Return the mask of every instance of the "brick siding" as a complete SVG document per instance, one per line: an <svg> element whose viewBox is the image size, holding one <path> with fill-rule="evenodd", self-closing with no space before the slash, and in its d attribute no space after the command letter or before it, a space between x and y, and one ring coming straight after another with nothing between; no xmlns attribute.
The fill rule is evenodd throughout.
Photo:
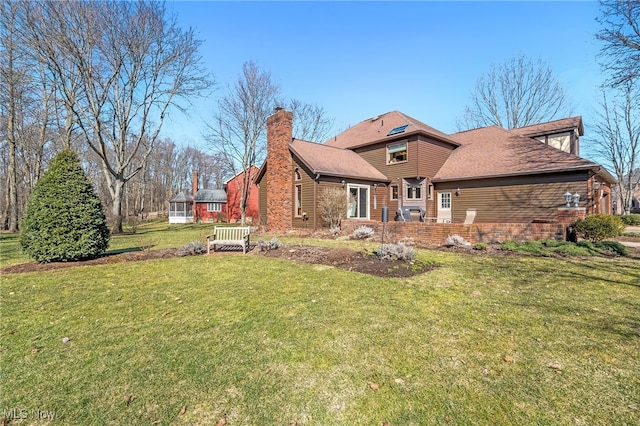
<svg viewBox="0 0 640 426"><path fill-rule="evenodd" d="M266 224L268 229L280 231L292 229L292 161L289 146L292 140L292 124L293 116L292 112L280 109L267 119L267 167L265 175L267 186Z"/></svg>

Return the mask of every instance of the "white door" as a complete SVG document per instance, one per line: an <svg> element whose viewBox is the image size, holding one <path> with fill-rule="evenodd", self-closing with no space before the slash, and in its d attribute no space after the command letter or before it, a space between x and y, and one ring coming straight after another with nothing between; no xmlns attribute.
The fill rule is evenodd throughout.
<svg viewBox="0 0 640 426"><path fill-rule="evenodd" d="M437 219L437 223L451 223L452 215L451 217L452 197L452 192L438 192Z"/></svg>

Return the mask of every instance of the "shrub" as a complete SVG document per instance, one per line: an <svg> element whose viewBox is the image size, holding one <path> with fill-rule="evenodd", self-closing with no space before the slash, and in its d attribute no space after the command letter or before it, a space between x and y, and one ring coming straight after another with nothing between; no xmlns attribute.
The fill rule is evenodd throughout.
<svg viewBox="0 0 640 426"><path fill-rule="evenodd" d="M449 235L446 240L445 243L446 246L450 247L454 246L459 247L469 247L470 245L464 238L459 235L453 234L455 235Z"/></svg>
<svg viewBox="0 0 640 426"><path fill-rule="evenodd" d="M575 243L567 242L552 248L554 253L565 256L591 256L596 252L592 248L587 245L582 245L579 243Z"/></svg>
<svg viewBox="0 0 640 426"><path fill-rule="evenodd" d="M628 215L618 216L626 226L640 226L640 214L630 214Z"/></svg>
<svg viewBox="0 0 640 426"><path fill-rule="evenodd" d="M506 240L500 245L499 250L508 251L518 251L520 245L514 241L510 240Z"/></svg>
<svg viewBox="0 0 640 426"><path fill-rule="evenodd" d="M351 234L352 239L361 240L362 240L373 237L374 233L374 229L370 227L365 225L362 225L353 231L352 236Z"/></svg>
<svg viewBox="0 0 640 426"><path fill-rule="evenodd" d="M576 233L583 238L587 240L595 243L603 240L621 235L624 229L624 224L619 216L613 216L605 214L593 214L577 221L575 224Z"/></svg>
<svg viewBox="0 0 640 426"><path fill-rule="evenodd" d="M282 243L275 237L274 236L271 240L267 241L261 238L257 241L257 247L259 251L266 251L278 249L282 247Z"/></svg>
<svg viewBox="0 0 640 426"><path fill-rule="evenodd" d="M331 226L329 230L332 236L336 237L339 233L340 235L341 230L340 226Z"/></svg>
<svg viewBox="0 0 640 426"><path fill-rule="evenodd" d="M415 251L412 247L408 246L401 242L395 244L390 243L382 245L380 250L377 255L382 259L389 260L387 259L396 260L413 260L416 255Z"/></svg>
<svg viewBox="0 0 640 426"><path fill-rule="evenodd" d="M205 245L201 242L196 240L186 245L179 250L178 254L181 256L190 256L203 254L207 251Z"/></svg>
<svg viewBox="0 0 640 426"><path fill-rule="evenodd" d="M488 244L484 242L479 242L474 245L473 244L473 249L476 250L483 251L488 249Z"/></svg>
<svg viewBox="0 0 640 426"><path fill-rule="evenodd" d="M606 253L610 253L615 254L622 256L627 256L629 253L629 248L620 243L613 241L602 241L595 244L595 247Z"/></svg>
<svg viewBox="0 0 640 426"><path fill-rule="evenodd" d="M325 224L331 228L340 227L341 221L346 215L347 209L347 199L345 191L343 188L332 187L330 188L325 188L320 195L318 203L319 215L323 220Z"/></svg>
<svg viewBox="0 0 640 426"><path fill-rule="evenodd" d="M28 201L21 223L22 229L20 243L24 252L39 262L66 261L84 260L98 257L106 251L109 241L109 231L101 202L95 193L92 184L85 174L76 154L69 150L64 150L53 159L48 170L36 184Z"/></svg>

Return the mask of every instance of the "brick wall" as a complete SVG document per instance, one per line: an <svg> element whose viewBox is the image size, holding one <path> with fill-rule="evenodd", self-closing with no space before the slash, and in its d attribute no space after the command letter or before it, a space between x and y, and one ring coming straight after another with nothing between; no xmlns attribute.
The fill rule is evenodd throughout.
<svg viewBox="0 0 640 426"><path fill-rule="evenodd" d="M389 222L385 224L377 221L366 221L350 219L342 219L342 235L349 235L357 228L363 225L371 226L375 231L377 235L381 235L384 226L385 236L385 241L394 242L410 239L420 246L429 247L437 247L444 244L449 235L459 235L472 244L480 242L490 243L503 242L507 240L522 242L529 240L552 239L565 239L567 235L567 227L578 219L585 216L585 208L576 208L566 209L558 209L558 221L551 223L479 223L467 225L460 223L443 224L439 223L407 222Z"/></svg>
<svg viewBox="0 0 640 426"><path fill-rule="evenodd" d="M292 190L291 186L292 178L292 160L288 145L292 142L292 127L293 113L280 108L271 116L267 120L267 167L265 176L267 187L266 225L269 230L287 230L292 228Z"/></svg>

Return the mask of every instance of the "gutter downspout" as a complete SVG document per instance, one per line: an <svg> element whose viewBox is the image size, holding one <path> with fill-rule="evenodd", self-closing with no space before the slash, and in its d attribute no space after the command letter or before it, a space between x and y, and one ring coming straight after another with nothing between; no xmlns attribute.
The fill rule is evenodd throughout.
<svg viewBox="0 0 640 426"><path fill-rule="evenodd" d="M314 198L313 211L313 227L314 233L317 229L317 187L320 176L320 174L316 172L316 175L314 179L314 193L313 200Z"/></svg>

